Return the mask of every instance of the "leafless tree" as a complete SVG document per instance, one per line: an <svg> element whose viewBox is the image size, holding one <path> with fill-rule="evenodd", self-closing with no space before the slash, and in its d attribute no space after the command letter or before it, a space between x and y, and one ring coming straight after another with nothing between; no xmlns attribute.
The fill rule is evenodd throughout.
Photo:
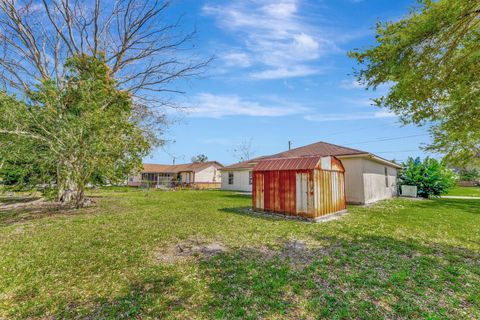
<svg viewBox="0 0 480 320"><path fill-rule="evenodd" d="M64 64L67 58L75 55L86 54L104 59L110 67L121 89L129 91L133 96L141 118L146 119L145 126L154 126L164 122L165 118L152 119L159 107L172 106L170 93L183 93L175 84L178 80L198 75L211 59L196 58L191 52L195 30L183 33L182 18L174 20L168 15L171 1L148 0L0 0L0 80L5 91L19 95L23 95L45 79L53 79L60 87L64 82Z"/></svg>
<svg viewBox="0 0 480 320"><path fill-rule="evenodd" d="M246 139L241 141L237 147L233 150L234 157L238 159L240 161L246 161L251 159L255 152L253 151L252 146L253 142L253 138L249 138L251 139Z"/></svg>

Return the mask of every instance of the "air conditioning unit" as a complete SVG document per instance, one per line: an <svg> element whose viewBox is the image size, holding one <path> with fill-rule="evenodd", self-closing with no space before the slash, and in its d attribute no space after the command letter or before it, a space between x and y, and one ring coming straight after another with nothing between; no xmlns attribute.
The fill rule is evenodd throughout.
<svg viewBox="0 0 480 320"><path fill-rule="evenodd" d="M416 198L417 196L417 186L403 185L401 185L401 196L404 197L411 197Z"/></svg>

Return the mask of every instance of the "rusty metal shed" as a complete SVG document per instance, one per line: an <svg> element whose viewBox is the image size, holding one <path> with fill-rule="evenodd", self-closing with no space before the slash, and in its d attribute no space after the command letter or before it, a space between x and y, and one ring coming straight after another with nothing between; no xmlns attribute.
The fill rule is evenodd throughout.
<svg viewBox="0 0 480 320"><path fill-rule="evenodd" d="M252 201L254 210L279 213L314 219L330 214L346 210L346 202L344 168L340 160L332 156L319 157L315 156L261 160L253 167L253 194Z"/></svg>

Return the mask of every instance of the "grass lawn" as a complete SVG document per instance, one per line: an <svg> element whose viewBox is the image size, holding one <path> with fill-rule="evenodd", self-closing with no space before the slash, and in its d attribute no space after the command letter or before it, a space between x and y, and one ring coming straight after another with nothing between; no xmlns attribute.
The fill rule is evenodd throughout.
<svg viewBox="0 0 480 320"><path fill-rule="evenodd" d="M465 196L476 197L480 197L480 187L464 187L456 186L449 191L447 195L450 196Z"/></svg>
<svg viewBox="0 0 480 320"><path fill-rule="evenodd" d="M318 224L245 214L252 198L230 192L214 191L143 192L118 190L95 191L96 206L69 212L58 212L51 209L25 210L0 210L0 318L146 319L150 318L175 319L276 319L351 318L374 319L383 318L480 319L480 200L440 199L421 201L402 199L381 202L371 207L349 207L350 214L339 220Z"/></svg>

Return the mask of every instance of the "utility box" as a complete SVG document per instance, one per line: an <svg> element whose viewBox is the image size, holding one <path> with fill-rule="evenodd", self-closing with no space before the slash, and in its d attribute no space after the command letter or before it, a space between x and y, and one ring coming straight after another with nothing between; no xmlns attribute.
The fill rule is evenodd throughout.
<svg viewBox="0 0 480 320"><path fill-rule="evenodd" d="M401 196L404 197L411 197L416 198L417 196L417 186L405 185L401 185Z"/></svg>

